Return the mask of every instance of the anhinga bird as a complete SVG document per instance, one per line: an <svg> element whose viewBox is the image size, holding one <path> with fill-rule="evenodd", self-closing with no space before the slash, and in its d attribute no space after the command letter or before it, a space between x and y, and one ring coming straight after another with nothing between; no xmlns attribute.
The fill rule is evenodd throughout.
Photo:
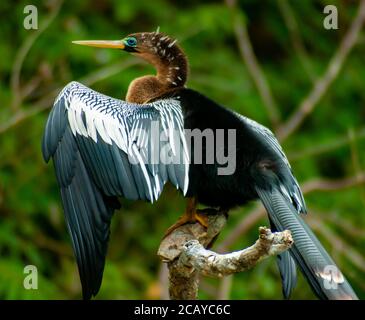
<svg viewBox="0 0 365 320"><path fill-rule="evenodd" d="M72 82L65 87L56 99L46 125L42 149L46 162L52 157L61 194L67 224L77 261L85 299L97 294L101 283L109 235L110 220L115 209L119 208L117 197L154 201L158 199L165 183L169 181L178 188L188 200L186 213L171 230L182 223L197 221L205 225L204 216L196 212L197 203L213 207L229 209L259 198L265 206L273 230L291 230L294 240L293 248L277 257L282 280L284 297L288 297L296 283L296 264L300 268L316 295L322 299L357 299L356 295L329 255L300 216L306 209L302 193L280 145L270 130L259 124L218 104L201 94L185 87L188 71L187 59L181 48L169 37L158 32L134 33L120 41L77 41L73 43L90 46L121 49L144 59L156 68L158 74L140 77L131 82L125 101L112 98L92 90L77 82ZM194 163L194 154L200 150L188 150L184 130L236 129L236 170L231 175L218 175L220 165L216 160L212 163ZM158 134L164 134L166 139L159 140L162 155L167 157L180 151L180 162L152 163L146 160L157 145L150 136L152 123L157 123Z"/></svg>

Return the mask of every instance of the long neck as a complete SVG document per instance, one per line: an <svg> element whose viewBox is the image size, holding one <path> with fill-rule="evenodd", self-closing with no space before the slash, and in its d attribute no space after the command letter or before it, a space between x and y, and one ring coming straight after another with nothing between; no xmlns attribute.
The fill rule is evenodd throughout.
<svg viewBox="0 0 365 320"><path fill-rule="evenodd" d="M184 86L187 80L188 68L187 59L181 48L174 44L170 47L168 42L164 47L164 43L160 41L160 45L152 48L151 52L143 53L137 55L139 56L154 66L157 72L155 76L150 75L138 78L131 82L129 86L126 98L127 101L135 103L145 103L162 95L167 92Z"/></svg>

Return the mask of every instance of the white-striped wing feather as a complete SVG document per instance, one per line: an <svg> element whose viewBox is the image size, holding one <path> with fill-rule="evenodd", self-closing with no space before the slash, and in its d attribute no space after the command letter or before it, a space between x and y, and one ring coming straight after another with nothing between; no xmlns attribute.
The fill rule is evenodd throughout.
<svg viewBox="0 0 365 320"><path fill-rule="evenodd" d="M66 110L68 122L74 136L78 139L82 137L91 141L97 145L92 147L95 152L105 152L97 148L100 143L112 146L116 146L127 155L132 164L139 164L139 172L133 172L141 177L135 179L135 183L141 183L139 178L143 178L143 183L147 188L147 192L139 194L138 198L146 199L153 201L157 199L168 178L176 187L181 188L185 194L188 187L189 158L183 128L183 118L179 101L174 99L165 99L145 105L132 104L121 100L115 99L94 91L77 82L72 82L64 88L56 100L55 107L61 102ZM162 129L168 141L162 142L157 139L161 144L159 149L161 153L170 148L162 148L167 142L175 157L179 151L180 163L173 163L167 172L179 168L175 175L159 175L158 164L151 164L149 157L156 146L152 144L150 133L151 127L151 121L158 122L161 134ZM171 155L157 155L159 161ZM90 157L90 152L84 152L83 157ZM95 166L96 158L92 156L91 163ZM94 172L98 172L98 168L95 167ZM116 195L124 195L123 191ZM129 180L124 183L131 183Z"/></svg>

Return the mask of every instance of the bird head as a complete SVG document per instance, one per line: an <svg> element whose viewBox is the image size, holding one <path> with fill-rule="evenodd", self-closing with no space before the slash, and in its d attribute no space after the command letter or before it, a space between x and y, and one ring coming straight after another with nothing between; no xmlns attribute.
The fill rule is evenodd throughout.
<svg viewBox="0 0 365 320"><path fill-rule="evenodd" d="M156 76L145 76L134 79L129 86L127 95L126 97L127 101L138 103L144 103L156 96L160 96L168 90L172 90L176 88L180 88L184 86L186 82L188 73L188 62L186 56L180 47L176 44L176 40L172 39L166 35L157 31L155 32L144 32L131 34L120 40L95 40L73 41L76 44L95 47L120 49L139 57L143 59L155 67L157 72Z"/></svg>
<svg viewBox="0 0 365 320"><path fill-rule="evenodd" d="M176 54L176 50L181 51L176 44L176 41L164 34L157 31L155 32L144 32L131 34L120 40L91 40L73 41L74 44L84 45L88 46L104 48L109 48L120 49L145 59L151 62L154 58L158 58L165 60L173 59L173 55Z"/></svg>

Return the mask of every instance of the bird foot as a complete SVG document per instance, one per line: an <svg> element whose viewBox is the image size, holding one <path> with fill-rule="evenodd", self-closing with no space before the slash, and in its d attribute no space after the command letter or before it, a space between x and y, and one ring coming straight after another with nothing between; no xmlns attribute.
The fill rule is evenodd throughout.
<svg viewBox="0 0 365 320"><path fill-rule="evenodd" d="M208 228L209 223L209 219L208 218L207 213L204 212L204 210L199 210L199 209L191 213L184 213L178 220L175 224L168 228L163 238L165 238L173 232L173 231L182 226L189 223L197 223L201 224L204 228Z"/></svg>

